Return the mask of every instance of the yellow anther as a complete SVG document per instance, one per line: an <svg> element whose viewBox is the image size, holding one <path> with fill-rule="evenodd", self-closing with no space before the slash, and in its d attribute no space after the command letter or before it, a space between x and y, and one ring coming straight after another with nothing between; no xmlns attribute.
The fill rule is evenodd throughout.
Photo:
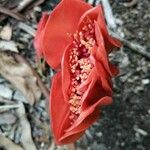
<svg viewBox="0 0 150 150"><path fill-rule="evenodd" d="M80 40L81 44L86 45L87 42L83 40Z"/></svg>
<svg viewBox="0 0 150 150"><path fill-rule="evenodd" d="M79 109L73 106L71 106L70 109L71 112L75 113L75 112Z"/></svg>
<svg viewBox="0 0 150 150"><path fill-rule="evenodd" d="M94 32L95 31L93 22L91 21L89 17L87 17L83 22L84 24L81 30L80 31L76 31L72 36L73 40L72 45L73 43L73 47L74 48L70 49L69 63L71 76L70 92L69 90L70 95L69 98L70 112L71 112L69 117L72 124L77 119L80 113L81 101L82 98L84 93L78 90L77 90L85 80L87 80L88 77L90 72L93 67L92 62L91 64L90 57L91 51L95 44L96 44Z"/></svg>

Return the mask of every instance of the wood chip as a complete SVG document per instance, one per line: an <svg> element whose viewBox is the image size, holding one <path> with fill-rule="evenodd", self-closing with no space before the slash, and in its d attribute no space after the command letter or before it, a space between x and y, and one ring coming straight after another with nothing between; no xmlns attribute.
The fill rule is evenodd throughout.
<svg viewBox="0 0 150 150"><path fill-rule="evenodd" d="M12 97L13 92L10 88L3 84L0 84L0 96L6 98L7 99L11 99Z"/></svg>
<svg viewBox="0 0 150 150"><path fill-rule="evenodd" d="M18 52L18 50L15 42L13 41L7 41L1 40L0 43L0 51L8 51L6 50L14 52Z"/></svg>
<svg viewBox="0 0 150 150"><path fill-rule="evenodd" d="M17 111L18 116L20 121L20 125L22 130L21 139L20 138L23 147L24 149L25 150L37 150L32 138L31 133L31 129L30 124L26 117L25 109L23 103L20 102L19 104L20 106Z"/></svg>
<svg viewBox="0 0 150 150"><path fill-rule="evenodd" d="M9 40L7 41L11 40L12 34L12 28L8 25L7 25L3 27L0 33L0 38L4 40Z"/></svg>
<svg viewBox="0 0 150 150"><path fill-rule="evenodd" d="M6 125L10 124L14 124L16 121L16 116L11 113L5 112L6 113L1 113L0 116L0 125L1 125L8 124Z"/></svg>
<svg viewBox="0 0 150 150"><path fill-rule="evenodd" d="M28 25L24 23L20 22L18 25L19 28L28 33L34 37L36 32L33 28Z"/></svg>

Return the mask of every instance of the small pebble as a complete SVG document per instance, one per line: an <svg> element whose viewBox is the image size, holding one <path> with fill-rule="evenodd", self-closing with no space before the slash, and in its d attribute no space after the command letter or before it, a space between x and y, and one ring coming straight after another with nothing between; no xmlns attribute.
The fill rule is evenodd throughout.
<svg viewBox="0 0 150 150"><path fill-rule="evenodd" d="M150 83L150 80L148 79L143 79L142 82L142 84L146 85Z"/></svg>

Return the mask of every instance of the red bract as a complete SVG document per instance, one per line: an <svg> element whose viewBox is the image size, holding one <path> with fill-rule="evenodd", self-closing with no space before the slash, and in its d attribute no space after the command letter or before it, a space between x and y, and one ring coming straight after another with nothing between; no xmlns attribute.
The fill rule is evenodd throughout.
<svg viewBox="0 0 150 150"><path fill-rule="evenodd" d="M53 77L50 98L50 110L52 130L57 144L65 144L73 142L80 138L81 136L90 125L98 119L100 110L98 107L112 103L112 87L111 78L117 74L118 72L117 68L111 64L108 59L108 54L116 47L120 47L120 42L116 39L111 37L108 33L104 17L103 16L103 11L101 6L93 7L81 0L62 0L49 16L46 12L40 21L34 43L37 50L38 54L42 55L50 66L57 71L56 75Z"/></svg>

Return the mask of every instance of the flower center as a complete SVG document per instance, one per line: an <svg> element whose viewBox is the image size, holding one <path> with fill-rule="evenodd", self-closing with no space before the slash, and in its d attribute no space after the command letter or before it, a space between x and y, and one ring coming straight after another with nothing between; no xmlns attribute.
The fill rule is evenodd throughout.
<svg viewBox="0 0 150 150"><path fill-rule="evenodd" d="M95 44L96 44L95 35L94 24L89 18L83 25L80 31L76 31L73 35L73 48L70 49L70 56L69 60L71 77L70 92L69 100L70 108L70 115L69 117L71 121L71 124L77 119L80 113L81 101L82 98L84 93L82 91L78 90L78 88L82 83L86 81L93 67L93 65L90 59L90 57L91 51Z"/></svg>

